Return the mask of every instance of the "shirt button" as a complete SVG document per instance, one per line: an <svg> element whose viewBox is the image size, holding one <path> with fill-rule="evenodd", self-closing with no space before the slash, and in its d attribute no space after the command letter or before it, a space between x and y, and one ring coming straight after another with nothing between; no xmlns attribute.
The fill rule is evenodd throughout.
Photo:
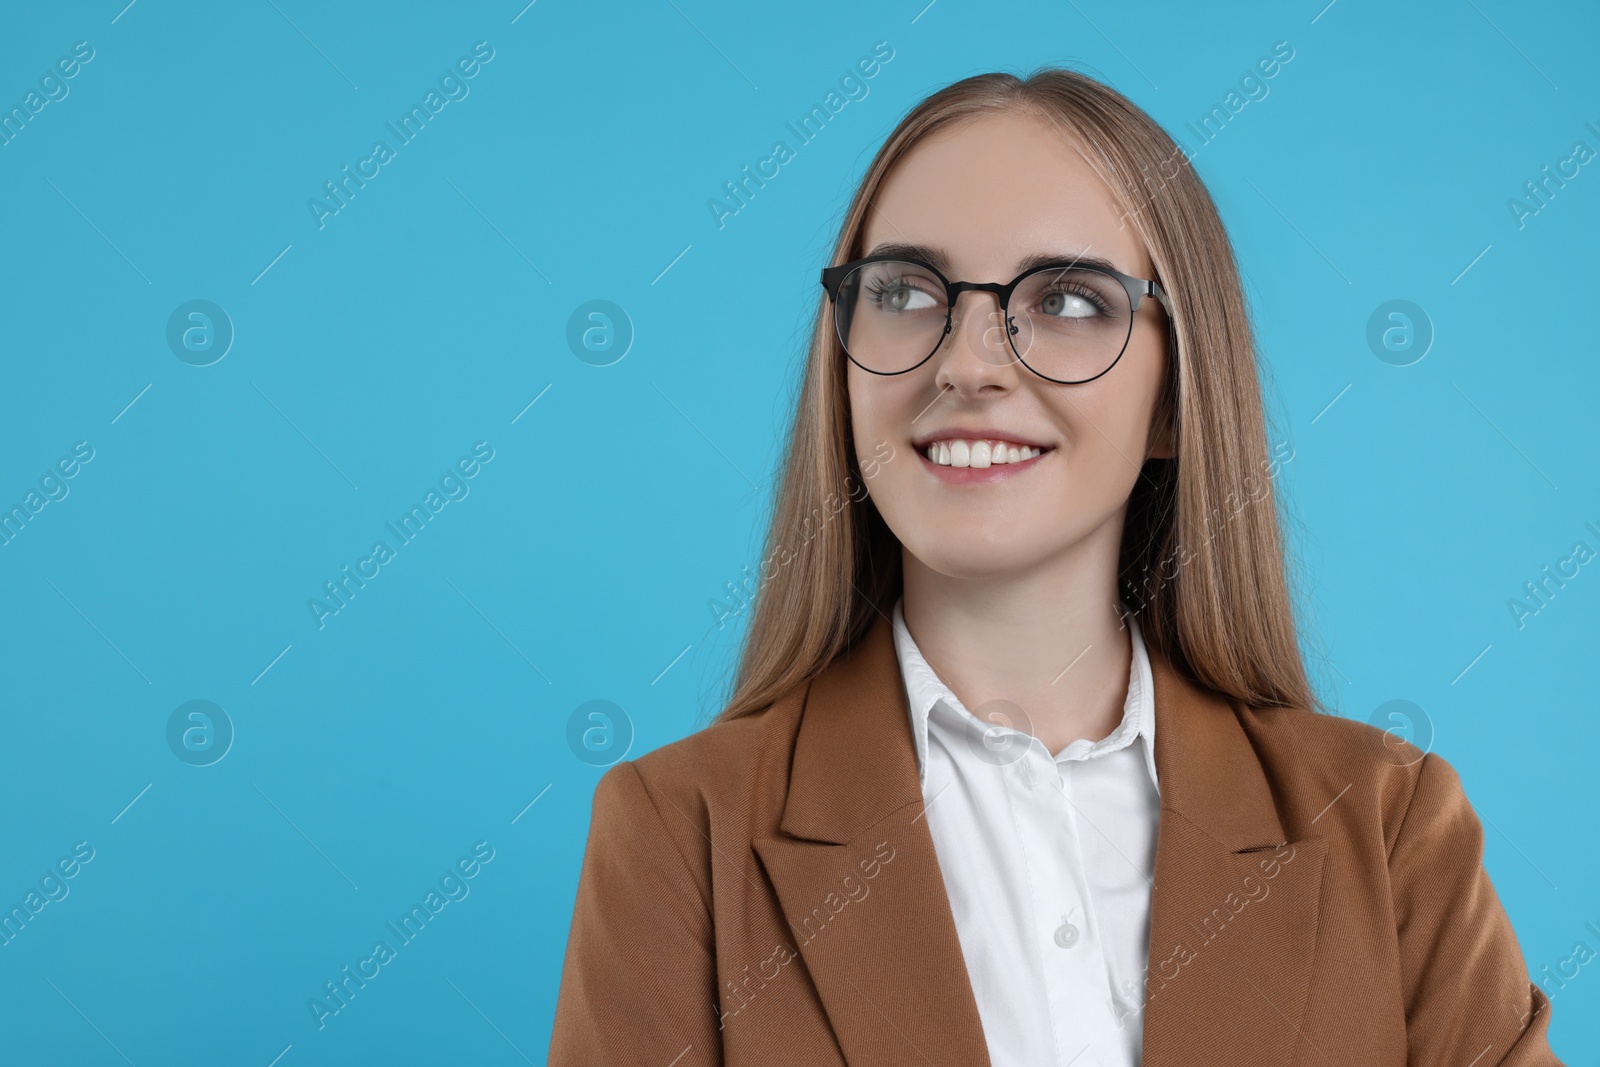
<svg viewBox="0 0 1600 1067"><path fill-rule="evenodd" d="M1071 948L1078 942L1080 934L1078 928L1069 921L1064 921L1055 932L1054 939L1060 948Z"/></svg>

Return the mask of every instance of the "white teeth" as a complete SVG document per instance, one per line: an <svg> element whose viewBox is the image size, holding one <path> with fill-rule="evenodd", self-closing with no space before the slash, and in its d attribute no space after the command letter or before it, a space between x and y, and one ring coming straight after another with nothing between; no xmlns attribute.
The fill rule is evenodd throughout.
<svg viewBox="0 0 1600 1067"><path fill-rule="evenodd" d="M927 447L926 454L930 461L943 466L983 468L996 464L1019 463L1042 454L1043 449L1029 446L1021 446L998 440L977 440L949 439L932 443Z"/></svg>

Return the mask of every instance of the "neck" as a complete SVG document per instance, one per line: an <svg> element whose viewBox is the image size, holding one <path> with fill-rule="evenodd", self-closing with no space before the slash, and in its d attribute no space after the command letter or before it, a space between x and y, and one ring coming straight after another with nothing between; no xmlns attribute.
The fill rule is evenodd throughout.
<svg viewBox="0 0 1600 1067"><path fill-rule="evenodd" d="M1132 660L1131 635L1120 613L1116 582L1117 545L1112 538L1109 545L1081 543L1062 556L1019 574L958 579L933 571L905 551L903 609L907 629L936 674L978 719L1003 723L1037 736L1053 755L1076 739L1099 740L1111 732L1122 719ZM1015 706L983 707L993 701L1005 701ZM988 710L1005 714L991 720Z"/></svg>

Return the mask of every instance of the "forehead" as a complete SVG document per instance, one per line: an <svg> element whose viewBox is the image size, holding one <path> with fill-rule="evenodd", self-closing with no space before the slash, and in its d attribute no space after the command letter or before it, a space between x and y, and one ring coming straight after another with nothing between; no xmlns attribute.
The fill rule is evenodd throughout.
<svg viewBox="0 0 1600 1067"><path fill-rule="evenodd" d="M943 250L949 256L949 277L966 280L1006 281L1016 274L1023 259L1038 253L1102 256L1124 271L1146 279L1154 273L1140 237L1123 217L1123 209L1062 126L1042 117L1016 111L984 113L944 129L918 143L891 170L879 190L863 230L862 255L870 254L880 244L920 244Z"/></svg>

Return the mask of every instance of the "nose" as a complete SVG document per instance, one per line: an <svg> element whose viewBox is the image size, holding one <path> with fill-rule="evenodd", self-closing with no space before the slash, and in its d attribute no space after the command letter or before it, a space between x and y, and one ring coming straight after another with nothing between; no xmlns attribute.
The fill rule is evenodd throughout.
<svg viewBox="0 0 1600 1067"><path fill-rule="evenodd" d="M941 376L950 370L950 363L966 363L965 373L993 374L1017 363L1008 334L1010 327L1000 307L1000 295L982 290L969 290L955 295L955 306L950 308L950 330L939 346L943 356Z"/></svg>

